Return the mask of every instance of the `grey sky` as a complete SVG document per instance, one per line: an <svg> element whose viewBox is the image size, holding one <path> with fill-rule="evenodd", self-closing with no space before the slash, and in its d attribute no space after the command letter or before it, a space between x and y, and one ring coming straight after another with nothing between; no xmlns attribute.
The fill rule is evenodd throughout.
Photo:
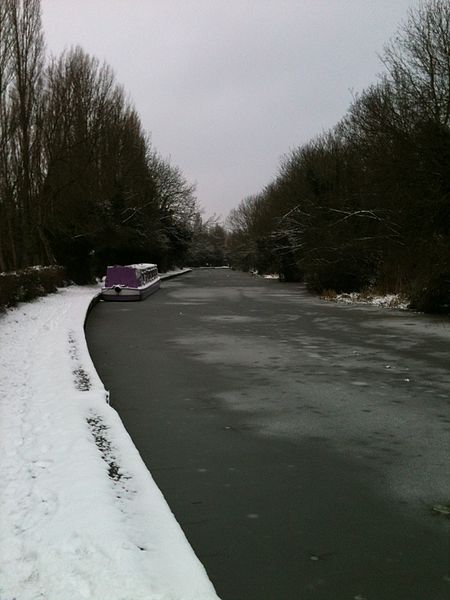
<svg viewBox="0 0 450 600"><path fill-rule="evenodd" d="M275 176L281 155L337 123L351 103L352 91L360 91L375 80L382 67L377 55L405 18L409 7L418 6L419 0L42 0L44 30L49 52L58 54L66 47L78 44L111 66L133 100L146 130L151 133L154 146L181 168L188 179L197 182L197 196L206 216L216 213L225 217L244 197L257 192Z"/></svg>

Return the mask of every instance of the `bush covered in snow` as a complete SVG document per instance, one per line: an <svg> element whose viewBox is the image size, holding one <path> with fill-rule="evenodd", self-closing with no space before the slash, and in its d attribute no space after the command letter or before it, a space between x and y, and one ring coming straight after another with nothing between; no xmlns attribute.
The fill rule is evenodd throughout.
<svg viewBox="0 0 450 600"><path fill-rule="evenodd" d="M13 306L20 302L27 301L56 291L57 287L60 287L64 285L65 272L63 267L56 266L36 266L12 272L0 273L0 310Z"/></svg>

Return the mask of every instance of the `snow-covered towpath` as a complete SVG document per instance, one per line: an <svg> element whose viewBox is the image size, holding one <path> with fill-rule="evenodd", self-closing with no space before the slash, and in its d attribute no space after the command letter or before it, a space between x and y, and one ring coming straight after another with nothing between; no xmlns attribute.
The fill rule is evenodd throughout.
<svg viewBox="0 0 450 600"><path fill-rule="evenodd" d="M0 318L0 600L218 600L213 587L134 446L117 414L106 402L106 392L91 362L85 341L83 326L88 305L98 290L94 287L71 287L11 310Z"/></svg>

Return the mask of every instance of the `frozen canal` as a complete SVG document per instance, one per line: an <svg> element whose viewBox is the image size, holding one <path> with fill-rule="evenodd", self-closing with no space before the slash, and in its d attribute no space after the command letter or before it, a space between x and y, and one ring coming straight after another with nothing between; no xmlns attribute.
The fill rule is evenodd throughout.
<svg viewBox="0 0 450 600"><path fill-rule="evenodd" d="M432 514L433 505L450 503L450 320L372 307L329 304L307 294L302 286L260 279L226 270L201 270L164 283L159 292L142 303L100 303L88 320L87 337L94 362L129 433L223 600L448 600L450 593L450 520Z"/></svg>

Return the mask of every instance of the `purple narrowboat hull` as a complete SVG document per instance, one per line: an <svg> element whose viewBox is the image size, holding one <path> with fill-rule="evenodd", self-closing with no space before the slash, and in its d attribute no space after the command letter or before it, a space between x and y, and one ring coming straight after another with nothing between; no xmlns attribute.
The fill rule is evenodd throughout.
<svg viewBox="0 0 450 600"><path fill-rule="evenodd" d="M128 301L141 301L157 291L160 287L160 280L153 282L144 288L140 289L123 287L118 291L111 289L102 289L101 298L106 301L117 301L121 302Z"/></svg>

